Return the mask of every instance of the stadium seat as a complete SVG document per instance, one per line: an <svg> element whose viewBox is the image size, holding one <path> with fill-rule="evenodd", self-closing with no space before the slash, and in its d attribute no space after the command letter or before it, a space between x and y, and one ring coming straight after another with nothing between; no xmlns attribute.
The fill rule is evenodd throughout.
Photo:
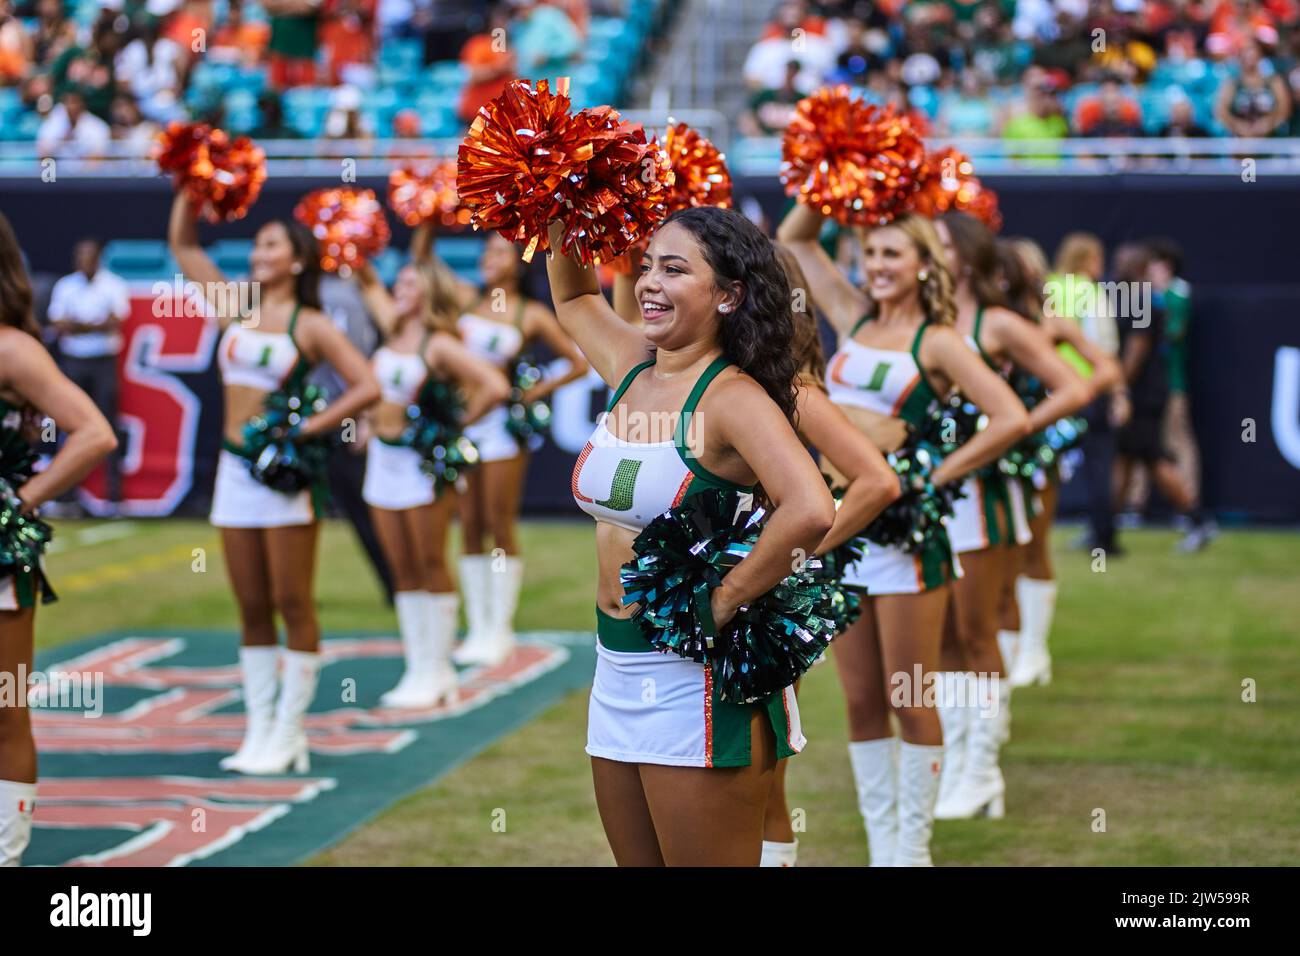
<svg viewBox="0 0 1300 956"><path fill-rule="evenodd" d="M381 280L385 285L390 286L395 282L397 274L406 261L404 253L390 246L383 251L380 255L374 258L373 265Z"/></svg>
<svg viewBox="0 0 1300 956"><path fill-rule="evenodd" d="M254 242L249 239L221 239L213 242L207 248L208 254L219 269L229 278L243 278L249 274L249 258Z"/></svg>
<svg viewBox="0 0 1300 956"><path fill-rule="evenodd" d="M466 281L476 283L480 281L478 263L485 240L473 235L439 238L436 245L437 254L460 278Z"/></svg>
<svg viewBox="0 0 1300 956"><path fill-rule="evenodd" d="M180 271L172 257L165 241L160 239L130 240L119 239L110 241L105 245L102 255L102 261L107 269L128 281L166 281Z"/></svg>

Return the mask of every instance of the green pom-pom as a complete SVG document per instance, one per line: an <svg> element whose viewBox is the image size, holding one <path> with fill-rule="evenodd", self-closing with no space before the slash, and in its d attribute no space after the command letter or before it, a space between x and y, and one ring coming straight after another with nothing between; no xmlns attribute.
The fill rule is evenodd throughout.
<svg viewBox="0 0 1300 956"><path fill-rule="evenodd" d="M328 402L319 386L308 384L297 390L286 389L270 393L266 398L262 412L250 419L242 428L243 455L254 478L268 487L291 495L310 487L324 476L329 455L329 440L325 437L301 438L300 431L303 421L326 408Z"/></svg>
<svg viewBox="0 0 1300 956"><path fill-rule="evenodd" d="M470 439L464 435L460 422L463 410L463 402L457 389L451 383L431 377L414 403L407 410L408 423L399 441L417 451L421 458L421 470L435 481L435 493L441 494L447 488L457 486L467 472L480 462L479 452Z"/></svg>
<svg viewBox="0 0 1300 956"><path fill-rule="evenodd" d="M712 488L696 495L647 524L632 545L636 557L621 568L625 604L638 605L632 616L653 648L711 666L720 699L739 704L765 699L794 682L822 654L835 633L835 622L823 614L828 584L820 578L821 560L814 558L762 596L742 607L719 633L712 619L710 595L730 570L750 553L766 516L764 509L755 507L752 496Z"/></svg>
<svg viewBox="0 0 1300 956"><path fill-rule="evenodd" d="M953 512L953 501L963 496L960 485L952 483L938 487L933 484L931 476L942 460L942 451L927 441L913 437L909 443L885 457L899 478L903 493L863 531L863 536L870 542L885 546L898 547L909 553L921 553L938 539L947 537L946 520Z"/></svg>
<svg viewBox="0 0 1300 956"><path fill-rule="evenodd" d="M520 356L513 370L511 391L507 403L508 416L505 428L525 450L534 451L540 448L552 425L552 412L549 404L544 401L525 402L524 395L544 378L543 370L530 357Z"/></svg>

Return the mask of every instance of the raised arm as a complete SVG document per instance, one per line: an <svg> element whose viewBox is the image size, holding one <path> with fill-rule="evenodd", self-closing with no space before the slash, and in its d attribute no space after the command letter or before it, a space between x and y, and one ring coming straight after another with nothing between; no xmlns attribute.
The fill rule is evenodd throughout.
<svg viewBox="0 0 1300 956"><path fill-rule="evenodd" d="M299 335L304 351L313 362L320 361L328 362L345 382L347 388L322 411L309 417L300 430L304 436L322 435L340 427L347 419L355 420L363 410L380 398L380 387L367 360L339 328L320 312L304 312L299 322Z"/></svg>
<svg viewBox="0 0 1300 956"><path fill-rule="evenodd" d="M438 282L446 282L451 286L455 299L462 310L470 308L479 298L479 291L474 285L460 278L435 252L436 226L432 220L428 220L415 227L413 231L409 252L411 260L418 265L436 270Z"/></svg>
<svg viewBox="0 0 1300 956"><path fill-rule="evenodd" d="M425 358L434 373L447 375L465 391L467 398L466 407L461 421L462 425L472 424L494 407L507 399L510 393L510 383L500 369L475 355L455 336L445 333L437 333L431 337Z"/></svg>
<svg viewBox="0 0 1300 956"><path fill-rule="evenodd" d="M86 394L63 375L47 350L36 339L21 331L6 328L0 336L0 383L20 395L39 412L56 422L67 438L45 469L36 474L17 491L28 512L67 491L83 478L118 445L109 423Z"/></svg>
<svg viewBox="0 0 1300 956"><path fill-rule="evenodd" d="M382 338L388 338L397 326L394 303L391 295L376 272L372 263L367 261L352 271L354 280L362 297L365 308L379 330Z"/></svg>
<svg viewBox="0 0 1300 956"><path fill-rule="evenodd" d="M994 461L1016 442L1030 434L1029 416L1023 405L1012 390L956 332L949 328L934 328L922 340L922 358L928 370L936 371L950 381L988 417L987 426L946 458L933 475L934 484L941 485L961 478L970 472Z"/></svg>
<svg viewBox="0 0 1300 956"><path fill-rule="evenodd" d="M562 386L586 376L589 366L582 353L560 326L553 312L540 303L529 303L525 317L524 330L527 339L538 338L557 356L568 361L568 368L563 374L544 379L533 386L527 397L530 402L540 400Z"/></svg>
<svg viewBox="0 0 1300 956"><path fill-rule="evenodd" d="M1057 353L1048 335L1033 323L1007 310L991 309L986 314L991 341L997 351L1004 353L1019 367L1028 371L1039 379L1049 392L1048 397L1029 412L1031 432L1037 432L1082 408L1090 400L1091 392L1088 386Z"/></svg>
<svg viewBox="0 0 1300 956"><path fill-rule="evenodd" d="M848 480L848 484L836 512L834 524L817 549L817 554L823 554L837 547L862 530L892 502L901 495L901 487L897 477L877 448L819 388L805 386L799 391L797 420L800 437L822 453L823 459Z"/></svg>
<svg viewBox="0 0 1300 956"><path fill-rule="evenodd" d="M616 387L624 373L646 355L646 346L640 330L630 326L616 314L601 292L595 270L559 253L564 227L558 221L551 224L549 232L552 252L547 259L547 270L557 318L560 326L576 344L604 381L612 387Z"/></svg>
<svg viewBox="0 0 1300 956"><path fill-rule="evenodd" d="M784 218L777 231L777 240L791 251L807 278L810 287L806 292L839 335L847 335L866 310L868 304L867 297L852 284L827 253L818 240L825 216L801 203L797 203Z"/></svg>
<svg viewBox="0 0 1300 956"><path fill-rule="evenodd" d="M615 312L631 326L640 328L643 324L640 307L636 297L635 288L639 276L642 254L641 249L633 249L626 256L631 269L629 274L617 273L614 278L612 299Z"/></svg>
<svg viewBox="0 0 1300 956"><path fill-rule="evenodd" d="M761 595L791 573L806 556L814 554L835 522L834 502L817 467L780 410L753 380L742 378L724 384L700 412L707 415L710 429L716 422L721 440L733 450L756 476L773 506L767 521L750 554L730 571L711 597L716 625L723 626L741 605Z"/></svg>
<svg viewBox="0 0 1300 956"><path fill-rule="evenodd" d="M169 216L168 235L169 248L182 273L188 281L198 284L205 294L205 298L217 313L217 322L223 327L240 316L224 314L219 310L244 297L223 294L227 278L199 244L195 211L191 202L184 192L178 191L174 199Z"/></svg>

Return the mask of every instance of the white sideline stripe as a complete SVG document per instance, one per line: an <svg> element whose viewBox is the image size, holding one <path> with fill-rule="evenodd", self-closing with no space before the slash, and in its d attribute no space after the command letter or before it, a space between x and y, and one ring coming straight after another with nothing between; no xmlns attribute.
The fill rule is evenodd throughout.
<svg viewBox="0 0 1300 956"><path fill-rule="evenodd" d="M139 523L125 519L109 520L96 526L83 529L72 536L70 545L67 538L56 537L47 549L45 553L56 553L66 550L70 547L89 546L134 535L140 531Z"/></svg>

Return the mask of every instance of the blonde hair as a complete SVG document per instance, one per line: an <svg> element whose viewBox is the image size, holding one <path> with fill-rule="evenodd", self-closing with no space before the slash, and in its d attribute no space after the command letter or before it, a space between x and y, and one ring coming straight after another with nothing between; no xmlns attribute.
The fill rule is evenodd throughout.
<svg viewBox="0 0 1300 956"><path fill-rule="evenodd" d="M802 383L825 390L826 361L821 344L816 317L812 310L812 301L808 281L794 254L784 245L773 242L777 260L786 273L792 293L792 314L795 332L790 347L799 368L798 375ZM795 307L801 298L803 305L802 309Z"/></svg>
<svg viewBox="0 0 1300 956"><path fill-rule="evenodd" d="M953 326L956 321L956 305L954 295L954 282L946 263L946 256L939 236L931 220L916 213L906 213L887 224L876 228L897 228L911 239L922 262L921 267L927 278L918 281L920 302L928 321L938 325ZM874 314L876 306L873 301L869 307L870 314ZM869 230L863 234L864 242Z"/></svg>
<svg viewBox="0 0 1300 956"><path fill-rule="evenodd" d="M421 312L421 321L429 331L445 332L459 337L457 321L460 313L459 304L455 296L450 267L435 258L434 261L412 264L421 281L423 298L430 308Z"/></svg>
<svg viewBox="0 0 1300 956"><path fill-rule="evenodd" d="M1047 259L1040 245L1032 239L1021 237L1011 240L1014 248L1024 264L1026 272L1033 281L1040 286L1047 276L1049 269Z"/></svg>
<svg viewBox="0 0 1300 956"><path fill-rule="evenodd" d="M1093 234L1085 232L1074 232L1065 236L1057 250L1053 271L1063 274L1080 274L1089 261L1104 261L1104 247L1098 237Z"/></svg>

